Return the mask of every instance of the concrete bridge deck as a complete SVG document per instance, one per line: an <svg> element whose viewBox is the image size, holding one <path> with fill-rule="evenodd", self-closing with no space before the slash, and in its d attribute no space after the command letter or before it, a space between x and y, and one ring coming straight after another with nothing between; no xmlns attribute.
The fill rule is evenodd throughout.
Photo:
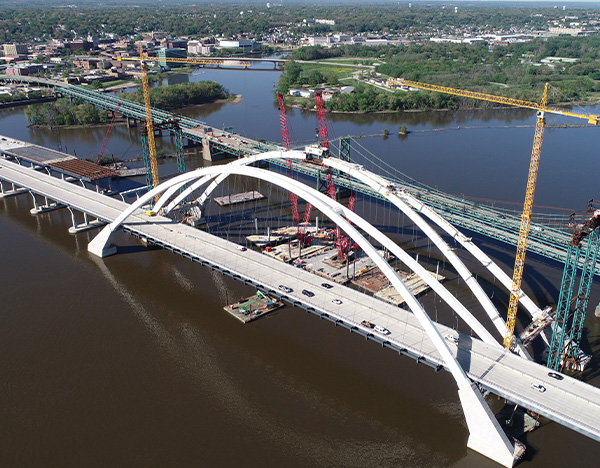
<svg viewBox="0 0 600 468"><path fill-rule="evenodd" d="M233 243L160 216L150 217L139 209L125 223L124 230L199 263L209 266L244 282L263 289L309 311L391 348L437 368L443 368L444 364L437 350L413 314L355 290L338 285L329 290L320 286L324 279L251 250L239 251ZM467 335L461 334L458 345L450 344L451 349L468 376L481 387L600 442L600 389L566 376L560 381L549 377L547 368L514 355L501 348L495 348ZM121 201L0 158L0 179L28 189L33 192L107 222L114 220L128 205ZM384 335L360 324L364 319L386 328L392 333ZM442 333L457 333L442 325L436 324ZM304 288L316 293L310 299L301 293ZM545 386L544 393L532 388L532 383ZM291 288L292 292L281 291L280 284ZM334 298L342 300L342 304L333 303Z"/></svg>

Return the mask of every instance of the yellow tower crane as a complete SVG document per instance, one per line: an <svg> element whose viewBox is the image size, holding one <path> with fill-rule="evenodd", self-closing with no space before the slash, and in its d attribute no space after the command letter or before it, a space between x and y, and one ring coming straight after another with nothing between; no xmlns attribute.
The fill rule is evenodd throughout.
<svg viewBox="0 0 600 468"><path fill-rule="evenodd" d="M149 150L149 155L151 170L153 187L156 187L159 183L156 149L154 134L154 121L153 123L146 61L150 61L146 52L145 54L140 46L140 57L125 57L119 56L114 58L119 61L133 61L140 62L141 67L142 85L146 118L146 126ZM169 57L164 60L170 63L179 63L203 65L212 64L220 65L233 61L229 59L191 58L183 58ZM250 61L238 60L233 60L237 64L245 68L251 65ZM152 58L156 61L160 60Z"/></svg>
<svg viewBox="0 0 600 468"><path fill-rule="evenodd" d="M527 243L529 233L533 203L545 124L545 113L549 113L585 119L590 123L597 126L600 120L600 116L580 114L551 108L547 106L548 83L546 83L540 104L527 101L440 86L401 79L389 78L387 82L388 86L405 86L466 97L535 110L537 111L537 119L529 171L524 205L521 220L509 304L506 325L506 330L503 345L510 350L513 346L515 321L519 301Z"/></svg>

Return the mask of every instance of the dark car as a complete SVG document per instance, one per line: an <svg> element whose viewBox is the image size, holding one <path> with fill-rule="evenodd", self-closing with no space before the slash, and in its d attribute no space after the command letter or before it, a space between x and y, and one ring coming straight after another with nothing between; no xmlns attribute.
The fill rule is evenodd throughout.
<svg viewBox="0 0 600 468"><path fill-rule="evenodd" d="M315 294L311 291L304 289L303 291L302 289L302 294L303 294L309 297L313 297Z"/></svg>
<svg viewBox="0 0 600 468"><path fill-rule="evenodd" d="M321 286L327 289L332 289L333 287L333 285L326 283L322 283Z"/></svg>
<svg viewBox="0 0 600 468"><path fill-rule="evenodd" d="M361 322L361 326L362 325L369 328L373 329L375 326L376 325L366 320L364 320Z"/></svg>
<svg viewBox="0 0 600 468"><path fill-rule="evenodd" d="M561 374L554 372L550 372L549 371L548 376L553 378L557 380L563 380L564 378Z"/></svg>

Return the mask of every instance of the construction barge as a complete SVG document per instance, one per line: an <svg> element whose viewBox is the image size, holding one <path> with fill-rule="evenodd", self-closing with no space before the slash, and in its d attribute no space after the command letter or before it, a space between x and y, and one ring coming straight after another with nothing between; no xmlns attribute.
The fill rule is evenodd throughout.
<svg viewBox="0 0 600 468"><path fill-rule="evenodd" d="M283 302L274 299L261 291L257 291L254 295L244 298L237 302L223 307L223 309L239 320L245 323L255 320L284 306Z"/></svg>
<svg viewBox="0 0 600 468"><path fill-rule="evenodd" d="M255 201L267 198L259 192L252 190L252 191L223 196L214 198L215 203L221 206L228 206L251 201Z"/></svg>

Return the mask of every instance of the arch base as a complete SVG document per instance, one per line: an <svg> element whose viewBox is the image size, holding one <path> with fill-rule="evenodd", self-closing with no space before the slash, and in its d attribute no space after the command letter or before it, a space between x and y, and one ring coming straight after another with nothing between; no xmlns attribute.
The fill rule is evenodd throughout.
<svg viewBox="0 0 600 468"><path fill-rule="evenodd" d="M110 225L103 228L94 238L88 245L88 251L94 255L101 258L107 257L113 255L117 253L117 248L112 242L112 235L113 231L110 230Z"/></svg>
<svg viewBox="0 0 600 468"><path fill-rule="evenodd" d="M473 382L469 388L459 388L459 396L465 416L470 435L466 446L505 467L512 468L517 460L516 453L517 448L508 438L499 424L480 392L476 385Z"/></svg>

